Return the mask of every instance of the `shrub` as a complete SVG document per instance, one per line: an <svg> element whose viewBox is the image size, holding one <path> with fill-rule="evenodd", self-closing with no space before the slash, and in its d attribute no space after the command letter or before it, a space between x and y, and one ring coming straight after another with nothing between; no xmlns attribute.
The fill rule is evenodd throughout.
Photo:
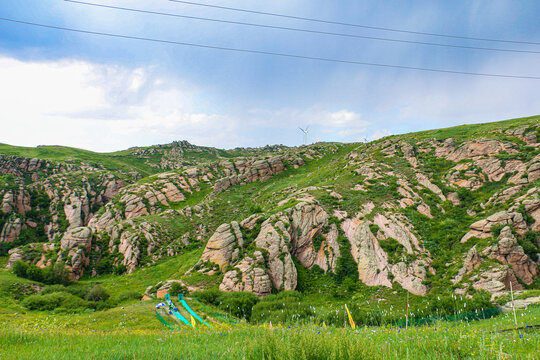
<svg viewBox="0 0 540 360"><path fill-rule="evenodd" d="M142 296L139 292L135 291L128 291L121 294L120 294L118 298L120 302L122 302L130 300L139 300L143 297Z"/></svg>
<svg viewBox="0 0 540 360"><path fill-rule="evenodd" d="M182 285L182 284L177 282L173 282L169 290L169 294L172 296L176 296L179 294L189 295L189 291L186 286Z"/></svg>
<svg viewBox="0 0 540 360"><path fill-rule="evenodd" d="M208 289L199 291L195 291L192 295L202 302L216 306L218 306L221 300L222 293L219 289L213 288L212 289Z"/></svg>
<svg viewBox="0 0 540 360"><path fill-rule="evenodd" d="M13 264L12 268L12 272L17 276L22 278L26 278L29 265L25 262L21 261L17 261Z"/></svg>
<svg viewBox="0 0 540 360"><path fill-rule="evenodd" d="M126 266L121 264L121 265L116 266L113 271L115 273L113 274L119 275L124 274L127 270Z"/></svg>
<svg viewBox="0 0 540 360"><path fill-rule="evenodd" d="M31 310L50 311L60 308L67 310L81 310L88 307L88 303L84 300L66 292L54 292L44 295L32 295L23 300L21 304L25 307Z"/></svg>
<svg viewBox="0 0 540 360"><path fill-rule="evenodd" d="M100 301L104 301L108 299L110 296L106 291L104 288L99 285L95 285L95 286L91 288L85 296L84 298L87 300L96 302Z"/></svg>
<svg viewBox="0 0 540 360"><path fill-rule="evenodd" d="M259 300L257 296L250 292L235 292L231 293L228 293L224 296L222 296L222 300L219 308L227 312L232 315L240 318L244 318L249 321L251 317L253 307Z"/></svg>
<svg viewBox="0 0 540 360"><path fill-rule="evenodd" d="M340 244L340 251L342 256L337 260L336 275L336 282L341 283L345 278L350 277L354 279L359 279L358 266L351 253L351 247L349 242L347 238L342 235L338 235L338 241Z"/></svg>
<svg viewBox="0 0 540 360"><path fill-rule="evenodd" d="M15 275L32 280L49 284L62 284L66 285L70 283L69 275L63 263L55 263L55 264L44 268L40 268L35 265L26 263L22 261L17 261L13 266L12 270Z"/></svg>
<svg viewBox="0 0 540 360"><path fill-rule="evenodd" d="M230 293L221 291L217 289L210 289L206 290L193 292L193 296L205 303L213 305L233 316L249 320L251 316L253 306L259 301L257 296L250 292L234 292Z"/></svg>
<svg viewBox="0 0 540 360"><path fill-rule="evenodd" d="M44 287L39 293L40 295L44 295L57 292L68 292L68 290L65 286L61 285L51 285Z"/></svg>

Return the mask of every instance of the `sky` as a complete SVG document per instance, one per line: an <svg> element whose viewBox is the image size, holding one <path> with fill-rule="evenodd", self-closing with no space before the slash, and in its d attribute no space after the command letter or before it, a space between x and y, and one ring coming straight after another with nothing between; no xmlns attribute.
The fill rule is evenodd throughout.
<svg viewBox="0 0 540 360"><path fill-rule="evenodd" d="M539 80L463 75L245 53L64 31L0 20L0 142L18 146L63 145L105 152L182 140L198 145L225 148L263 146L269 144L301 145L304 139L298 127L309 127L308 142L327 141L352 142L371 140L390 135L464 124L494 121L540 114ZM494 51L425 45L310 33L223 23L106 8L58 0L0 0L0 18L89 31L186 43L361 62L468 72L540 77L540 53ZM284 0L262 1L234 0L203 0L199 3L370 26L449 35L540 43L540 1L431 1L410 0L364 1ZM83 0L92 3L164 13L353 35L466 46L540 52L540 45L493 42L395 32L316 22L199 6L165 0Z"/></svg>

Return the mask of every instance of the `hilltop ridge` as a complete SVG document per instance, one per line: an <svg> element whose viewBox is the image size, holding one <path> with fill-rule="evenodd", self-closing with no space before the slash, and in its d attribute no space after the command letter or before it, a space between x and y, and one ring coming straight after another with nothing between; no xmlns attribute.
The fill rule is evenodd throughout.
<svg viewBox="0 0 540 360"><path fill-rule="evenodd" d="M225 150L196 146L183 141L104 154L63 147L20 148L0 144L0 229L0 250L9 256L8 267L21 260L43 267L63 263L74 280L114 273L120 275L199 248L200 255L181 280L191 287L217 287L226 291L250 291L261 297L279 291L340 284L348 279L370 286L405 290L420 297L433 291L450 290L461 295L483 290L500 295L512 285L514 289L537 288L540 241L540 115L526 118L396 135L365 144L320 143L299 147L273 146Z"/></svg>

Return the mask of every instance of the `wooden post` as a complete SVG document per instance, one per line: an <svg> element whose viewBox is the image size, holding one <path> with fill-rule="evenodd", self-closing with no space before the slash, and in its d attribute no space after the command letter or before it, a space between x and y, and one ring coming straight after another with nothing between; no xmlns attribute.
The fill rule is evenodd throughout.
<svg viewBox="0 0 540 360"><path fill-rule="evenodd" d="M515 328L517 331L517 320L515 307L514 302L513 289L511 280L509 281L510 285L511 297L513 313L514 317L515 324Z"/></svg>

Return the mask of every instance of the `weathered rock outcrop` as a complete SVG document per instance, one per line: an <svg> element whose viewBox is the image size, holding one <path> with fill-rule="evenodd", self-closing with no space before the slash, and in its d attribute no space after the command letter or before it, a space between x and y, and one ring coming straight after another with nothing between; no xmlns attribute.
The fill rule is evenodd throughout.
<svg viewBox="0 0 540 360"><path fill-rule="evenodd" d="M19 235L22 229L23 225L21 218L15 217L16 218L11 218L7 221L2 230L0 234L0 242L14 242Z"/></svg>
<svg viewBox="0 0 540 360"><path fill-rule="evenodd" d="M523 286L518 281L513 271L506 265L502 265L498 266L492 267L480 274L471 278L472 281L474 281L472 285L475 290L483 290L493 294L497 294L510 289L510 282L512 285L512 290L522 290Z"/></svg>
<svg viewBox="0 0 540 360"><path fill-rule="evenodd" d="M351 252L358 265L359 278L364 283L371 286L382 285L390 287L392 286L388 276L389 272L387 256L380 246L377 240L370 230L368 222L362 220L352 219L347 219L342 224L342 228L351 245Z"/></svg>
<svg viewBox="0 0 540 360"><path fill-rule="evenodd" d="M508 226L507 226L502 229L498 239L498 243L491 248L490 258L496 259L505 265L507 264L511 265L512 269L516 276L522 280L526 284L531 284L538 274L538 265L527 256L521 246L516 246L517 240Z"/></svg>
<svg viewBox="0 0 540 360"><path fill-rule="evenodd" d="M291 226L291 239L292 253L305 267L310 268L316 265L326 272L329 271L335 272L337 264L337 260L340 256L339 244L337 243L338 231L336 224L328 225L328 215L323 208L318 205L313 205L304 203L300 203L289 211ZM315 248L314 239L318 237L320 244ZM328 227L328 233L324 233L325 227Z"/></svg>
<svg viewBox="0 0 540 360"><path fill-rule="evenodd" d="M237 222L233 222L230 224L223 224L218 227L213 235L208 241L200 260L202 262L210 262L214 264L217 264L222 271L235 260L238 258L238 251L234 252L235 248L243 248L243 239L241 231Z"/></svg>
<svg viewBox="0 0 540 360"><path fill-rule="evenodd" d="M464 259L463 265L460 269L456 277L451 281L455 284L461 281L465 275L469 274L479 267L481 263L481 259L480 255L477 250L475 245L469 250Z"/></svg>
<svg viewBox="0 0 540 360"><path fill-rule="evenodd" d="M91 229L87 227L77 227L69 230L65 233L61 240L61 250L68 251L68 259L59 258L59 261L66 260L68 264L67 267L70 271L70 276L72 280L77 280L83 275L84 269L89 264L89 259L86 254L91 245L92 237L93 234Z"/></svg>
<svg viewBox="0 0 540 360"><path fill-rule="evenodd" d="M228 161L221 162L220 165L224 167L226 176L217 180L214 185L214 191L219 192L224 190L233 185L240 184L245 184L257 181L263 181L267 180L273 176L282 173L285 169L285 161L291 162L294 167L302 166L306 164L301 157L292 157L279 155L266 159L255 159L241 158L235 159L234 164Z"/></svg>
<svg viewBox="0 0 540 360"><path fill-rule="evenodd" d="M269 275L264 267L265 263L264 257L260 251L255 251L252 257L246 257L236 264L234 269L226 273L219 288L223 291L247 291L252 292L258 296L261 297L271 294L272 290L272 283Z"/></svg>

